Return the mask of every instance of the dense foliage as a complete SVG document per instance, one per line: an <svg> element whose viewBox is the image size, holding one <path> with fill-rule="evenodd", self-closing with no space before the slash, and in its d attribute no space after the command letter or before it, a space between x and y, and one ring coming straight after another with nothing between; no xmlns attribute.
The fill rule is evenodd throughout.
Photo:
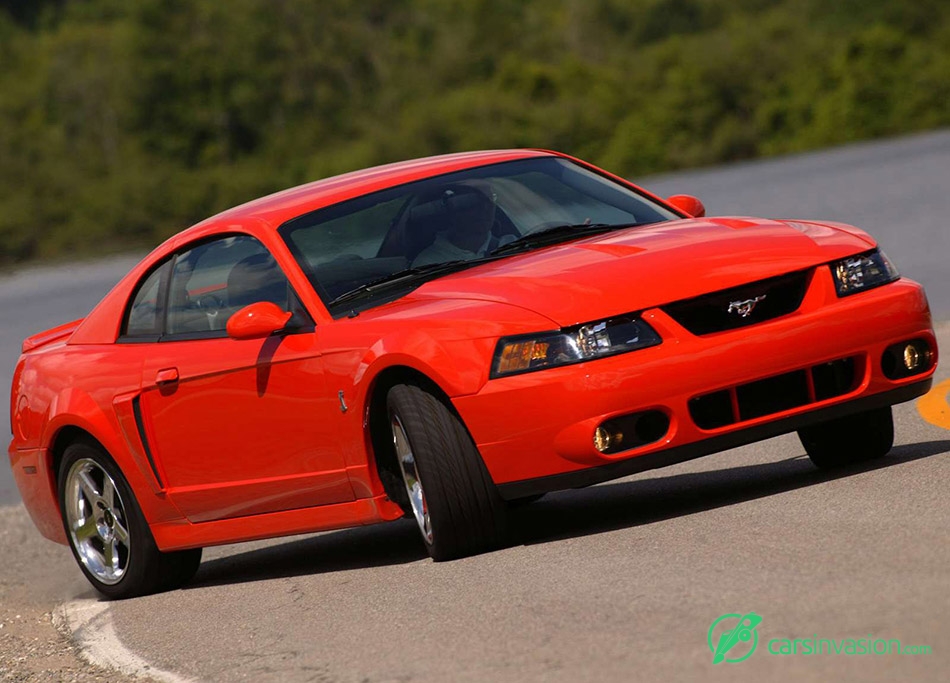
<svg viewBox="0 0 950 683"><path fill-rule="evenodd" d="M564 150L629 175L800 150L950 123L950 4L943 0L421 0L6 0L0 3L0 263L86 251L112 251L150 244L217 210L282 187L376 163L456 150L534 145Z"/></svg>

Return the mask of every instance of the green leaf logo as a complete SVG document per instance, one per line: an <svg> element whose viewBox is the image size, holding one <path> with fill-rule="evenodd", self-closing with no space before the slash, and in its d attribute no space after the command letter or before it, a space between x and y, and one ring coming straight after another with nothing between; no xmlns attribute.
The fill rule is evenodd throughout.
<svg viewBox="0 0 950 683"><path fill-rule="evenodd" d="M707 634L707 642L710 650L713 654L713 664L717 664L722 662L735 663L743 661L752 655L758 645L758 634L755 630L763 618L752 611L744 615L737 613L724 614L716 619L711 625ZM726 657L732 651L733 657Z"/></svg>

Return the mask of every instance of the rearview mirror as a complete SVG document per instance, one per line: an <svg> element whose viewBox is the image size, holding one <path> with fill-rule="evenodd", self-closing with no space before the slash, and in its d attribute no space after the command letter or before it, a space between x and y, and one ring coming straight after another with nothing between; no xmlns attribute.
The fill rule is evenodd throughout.
<svg viewBox="0 0 950 683"><path fill-rule="evenodd" d="M703 203L697 198L690 195L681 194L668 197L666 201L692 218L704 217L706 213Z"/></svg>
<svg viewBox="0 0 950 683"><path fill-rule="evenodd" d="M263 338L283 329L293 314L283 310L273 302L257 302L249 305L239 310L228 319L226 330L229 337L240 340Z"/></svg>

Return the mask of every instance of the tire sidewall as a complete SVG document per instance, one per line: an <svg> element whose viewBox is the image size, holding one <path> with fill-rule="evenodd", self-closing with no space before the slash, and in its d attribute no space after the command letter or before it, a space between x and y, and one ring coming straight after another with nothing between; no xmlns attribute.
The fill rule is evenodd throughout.
<svg viewBox="0 0 950 683"><path fill-rule="evenodd" d="M420 533L430 556L437 561L449 560L495 549L504 542L506 507L497 492L473 439L461 419L444 398L424 387L412 383L393 386L387 397L388 417L397 416L406 433L426 500L433 537L431 543Z"/></svg>

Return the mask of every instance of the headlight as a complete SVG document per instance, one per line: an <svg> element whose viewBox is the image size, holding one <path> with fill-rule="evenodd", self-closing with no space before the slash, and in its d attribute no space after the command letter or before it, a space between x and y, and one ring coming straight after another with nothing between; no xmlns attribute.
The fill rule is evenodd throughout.
<svg viewBox="0 0 950 683"><path fill-rule="evenodd" d="M882 251L877 249L870 252L840 260L830 264L835 283L838 296L841 297L870 289L894 281L900 277L897 270Z"/></svg>
<svg viewBox="0 0 950 683"><path fill-rule="evenodd" d="M634 316L621 316L615 318L579 325L555 331L501 338L497 344L492 363L491 378L581 362L613 355L660 344L662 339L646 322Z"/></svg>

